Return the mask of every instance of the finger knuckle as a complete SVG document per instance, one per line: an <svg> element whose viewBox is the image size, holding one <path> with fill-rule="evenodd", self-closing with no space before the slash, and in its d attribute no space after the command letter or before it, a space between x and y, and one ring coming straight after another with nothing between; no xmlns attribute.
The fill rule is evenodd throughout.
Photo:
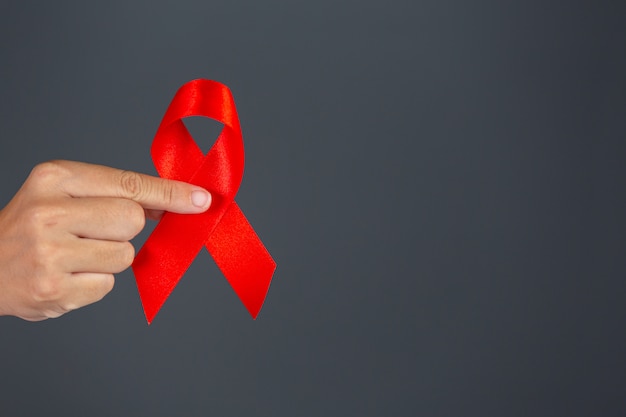
<svg viewBox="0 0 626 417"><path fill-rule="evenodd" d="M61 257L61 250L57 245L46 240L40 240L34 242L32 249L33 259L35 268L33 269L36 271L38 280L45 280L47 276L54 274L55 267L58 265Z"/></svg>
<svg viewBox="0 0 626 417"><path fill-rule="evenodd" d="M86 305L92 304L101 300L114 288L115 279L113 274L104 274L96 278L94 276L95 281L94 285L90 289L88 298L83 299L82 304L77 304L75 303L64 306L70 309L68 310L75 310L82 307Z"/></svg>
<svg viewBox="0 0 626 417"><path fill-rule="evenodd" d="M100 300L107 294L113 290L115 282L115 277L111 274L107 274L102 277L100 292L100 293L96 301Z"/></svg>
<svg viewBox="0 0 626 417"><path fill-rule="evenodd" d="M46 275L35 279L31 287L31 291L32 299L37 303L46 303L60 299L62 294L61 284L60 279L53 275Z"/></svg>
<svg viewBox="0 0 626 417"><path fill-rule="evenodd" d="M112 274L103 274L96 277L94 275L92 285L90 285L88 289L85 289L86 297L81 297L80 299L72 298L58 304L58 306L55 310L62 314L69 312L99 301L105 297L114 288L115 279Z"/></svg>
<svg viewBox="0 0 626 417"><path fill-rule="evenodd" d="M126 200L125 205L123 212L130 232L131 237L136 236L145 226L145 222L146 222L144 209L138 204L130 200Z"/></svg>
<svg viewBox="0 0 626 417"><path fill-rule="evenodd" d="M26 229L38 233L43 229L57 225L62 217L67 214L66 213L62 206L51 204L32 204L24 209L22 216L22 219L25 223Z"/></svg>
<svg viewBox="0 0 626 417"><path fill-rule="evenodd" d="M95 285L93 285L90 292L90 296L85 305L97 302L104 298L108 293L112 291L115 283L115 279L113 274L103 274L97 277ZM81 306L75 306L74 310L75 309Z"/></svg>
<svg viewBox="0 0 626 417"><path fill-rule="evenodd" d="M163 183L162 181L162 186L160 188L162 201L167 205L171 205L174 203L175 199L175 187L173 182L169 181L164 181Z"/></svg>
<svg viewBox="0 0 626 417"><path fill-rule="evenodd" d="M29 181L39 185L51 185L57 183L69 175L69 170L64 161L56 160L42 162L33 168L29 177Z"/></svg>
<svg viewBox="0 0 626 417"><path fill-rule="evenodd" d="M133 199L137 199L145 192L144 189L145 188L141 177L138 173L131 171L126 170L121 172L119 180L120 186L122 193L122 197Z"/></svg>
<svg viewBox="0 0 626 417"><path fill-rule="evenodd" d="M121 247L119 254L120 263L124 269L128 267L133 263L135 256L135 249L133 245L129 242L124 242Z"/></svg>
<svg viewBox="0 0 626 417"><path fill-rule="evenodd" d="M57 319L63 315L73 310L60 305L53 309L49 309L44 312L45 316L50 319Z"/></svg>

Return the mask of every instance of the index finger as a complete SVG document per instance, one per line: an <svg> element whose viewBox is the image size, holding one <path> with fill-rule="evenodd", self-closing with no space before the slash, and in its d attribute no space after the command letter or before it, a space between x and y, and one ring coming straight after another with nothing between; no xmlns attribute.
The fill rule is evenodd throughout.
<svg viewBox="0 0 626 417"><path fill-rule="evenodd" d="M104 166L72 161L53 161L42 164L38 167L39 171L44 171L43 175L56 177L58 185L62 192L72 197L113 197L130 199L136 202L146 209L167 211L184 214L198 213L206 211L211 203L211 194L203 188L189 183L161 178L126 170L122 170Z"/></svg>

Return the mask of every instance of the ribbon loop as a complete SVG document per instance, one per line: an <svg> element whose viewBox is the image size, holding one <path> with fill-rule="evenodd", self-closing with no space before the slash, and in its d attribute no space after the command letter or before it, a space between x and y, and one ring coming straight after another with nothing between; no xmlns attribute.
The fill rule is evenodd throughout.
<svg viewBox="0 0 626 417"><path fill-rule="evenodd" d="M234 200L243 176L244 162L243 140L233 97L227 86L214 81L199 79L183 85L176 94L166 112L154 138L150 154L160 177L183 181L202 186L213 194L211 206L205 213L190 215L166 213L137 255L132 265L147 321L151 322L204 245L254 319L258 315L268 290L276 265ZM205 156L181 120L192 116L208 117L224 124L223 130L212 147Z"/></svg>

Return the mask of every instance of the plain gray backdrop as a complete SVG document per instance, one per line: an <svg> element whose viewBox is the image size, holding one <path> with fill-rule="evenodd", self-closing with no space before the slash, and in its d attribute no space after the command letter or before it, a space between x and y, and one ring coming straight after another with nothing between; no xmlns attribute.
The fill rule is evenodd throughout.
<svg viewBox="0 0 626 417"><path fill-rule="evenodd" d="M0 5L0 202L6 205L35 164L50 159L72 159L155 174L149 153L152 137L177 87L196 77L218 80L232 88L242 125L246 150L246 172L236 200L279 265L259 319L253 322L205 250L200 254L151 326L147 327L131 270L118 274L114 291L101 302L56 319L33 324L9 317L0 318L0 416L497 416L623 416L626 412L626 181L626 15L624 2L542 1L212 1L3 1ZM216 123L190 121L195 137L207 151L220 129ZM152 225L133 242L139 249Z"/></svg>

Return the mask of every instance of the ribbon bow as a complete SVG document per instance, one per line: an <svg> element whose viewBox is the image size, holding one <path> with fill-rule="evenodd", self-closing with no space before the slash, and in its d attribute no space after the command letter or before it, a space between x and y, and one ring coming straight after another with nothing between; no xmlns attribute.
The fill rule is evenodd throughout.
<svg viewBox="0 0 626 417"><path fill-rule="evenodd" d="M203 214L184 215L166 212L137 255L132 266L146 318L149 324L204 245L226 278L253 318L257 316L265 299L276 264L260 240L234 200L243 176L244 160L243 140L232 94L226 86L214 81L199 79L187 83L178 90L165 114L152 143L151 154L157 171L161 177L193 183L210 191L212 195L211 207ZM181 119L192 116L202 116L211 118L224 124L222 132L206 156L194 141Z"/></svg>

